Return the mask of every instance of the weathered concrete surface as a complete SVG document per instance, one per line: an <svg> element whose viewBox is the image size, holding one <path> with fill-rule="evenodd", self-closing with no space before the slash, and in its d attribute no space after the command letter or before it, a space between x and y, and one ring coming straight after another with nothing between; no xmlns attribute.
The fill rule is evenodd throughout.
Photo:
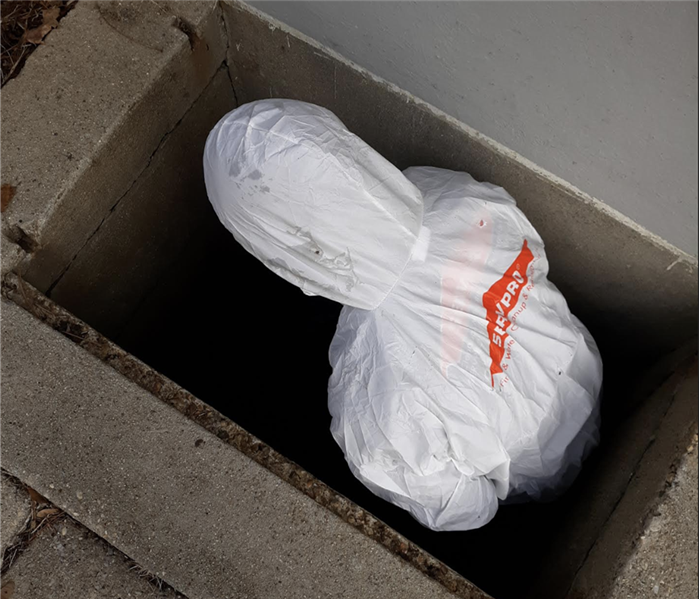
<svg viewBox="0 0 699 599"><path fill-rule="evenodd" d="M665 493L668 482L668 475L677 466L678 456L683 456L696 434L698 415L696 361L691 371L679 380L674 376L667 382L661 392L671 391L672 398L664 414L659 415L657 426L649 438L642 439L646 446L629 474L628 484L574 580L567 595L567 599L605 599L614 585L647 521L658 507L660 497ZM696 546L696 505L694 511L686 514L686 521L694 520L694 531L686 529L678 541L678 545L692 537ZM676 549L672 544L656 545L661 554L656 557L660 561L672 562ZM642 414L641 418L647 417L649 413ZM617 476L622 482L625 477ZM684 584L694 584L689 580ZM578 517L585 517L582 512ZM693 575L696 580L696 569Z"/></svg>
<svg viewBox="0 0 699 599"><path fill-rule="evenodd" d="M358 6L344 2L262 1L251 4L300 30L374 72L486 134L609 204L689 253L697 254L697 90L696 85L699 6L695 3L665 4L634 3L444 2L436 9L427 3L372 2Z"/></svg>
<svg viewBox="0 0 699 599"><path fill-rule="evenodd" d="M0 562L5 551L15 540L17 535L24 529L31 516L31 503L29 495L26 490L19 487L8 477L3 474L0 480L0 487L1 491L0 500Z"/></svg>
<svg viewBox="0 0 699 599"><path fill-rule="evenodd" d="M207 199L203 176L202 157L206 135L219 119L236 105L227 72L222 68L172 133L163 142L140 177L107 216L99 228L89 239L50 293L52 298L106 335L114 338L145 296L161 283L161 276L172 265L185 260L183 255L192 251L192 246L206 245L207 231L220 225Z"/></svg>
<svg viewBox="0 0 699 599"><path fill-rule="evenodd" d="M200 597L446 597L452 594L230 446L210 434L13 304L3 301L3 403L2 456L3 466L141 565L193 599ZM30 445L23 433L30 425L33 433ZM472 597L486 597L475 588Z"/></svg>
<svg viewBox="0 0 699 599"><path fill-rule="evenodd" d="M122 554L86 529L70 519L65 519L50 527L42 528L28 547L12 565L3 578L3 585L10 585L14 590L12 597L19 599L104 599L108 598L131 599L174 599L182 596L169 588L159 588L147 579L139 569Z"/></svg>
<svg viewBox="0 0 699 599"><path fill-rule="evenodd" d="M697 280L696 259L667 244L609 208L500 145L401 90L378 79L301 34L243 4L226 0L223 5L229 39L229 64L239 103L275 96L315 102L334 111L352 131L401 168L418 165L428 165L470 172L476 178L504 186L513 196L544 239L551 268L551 279L560 287L574 311L604 343L606 331L614 330L613 342L604 348L617 355L638 354L641 347L660 352L671 351L697 330Z"/></svg>
<svg viewBox="0 0 699 599"><path fill-rule="evenodd" d="M27 258L27 254L21 247L10 240L3 234L0 234L2 247L0 248L1 270L0 274L4 276L6 273L12 271L21 272L21 265Z"/></svg>
<svg viewBox="0 0 699 599"><path fill-rule="evenodd" d="M697 524L698 518L697 509L698 465L696 444L682 463L655 513L638 541L634 552L615 582L609 597L613 599L638 599L662 597L677 599L695 599L699 592L698 576L699 568L697 541L699 533Z"/></svg>
<svg viewBox="0 0 699 599"><path fill-rule="evenodd" d="M164 136L171 131L220 66L225 56L226 40L218 8L211 2L87 2L80 2L40 48L34 52L18 77L3 87L2 136L2 181L17 188L16 195L3 215L2 231L34 255L25 277L45 292L51 286L116 202L127 192Z"/></svg>
<svg viewBox="0 0 699 599"><path fill-rule="evenodd" d="M248 457L361 532L410 564L460 597L471 598L474 593L473 585L423 549L400 534L369 512L357 505L219 412L129 353L15 275L10 273L3 282L3 295L55 330L145 390ZM174 293L171 278L167 277L143 303L155 302L137 320L146 320L153 313L148 311L160 300L164 302L168 293ZM189 259L196 257L189 251L182 258ZM178 262L181 268L192 266ZM143 322L137 322L134 327L142 326Z"/></svg>
<svg viewBox="0 0 699 599"><path fill-rule="evenodd" d="M619 539L619 543L608 546L605 558L598 563L604 582L609 583L614 574L614 568L629 555L634 537L642 528L642 518L654 506L667 474L675 461L684 451L683 443L691 438L697 417L691 396L681 396L681 410L670 410L677 398L678 389L685 379L687 369L696 354L696 346L681 349L663 360L644 375L637 374L637 392L628 391L629 397L604 397L603 401L618 403L625 400L633 407L624 420L610 430L602 418L601 447L588 459L576 484L566 495L568 502L565 519L551 533L552 542L543 560L547 567L533 576L535 581L527 597L531 599L560 598L565 596L619 503L627 492L634 477L647 492L636 497L636 502L630 504L627 522L630 526L629 535ZM639 471L639 464L649 456L655 455L655 467ZM650 455L647 450L659 439Z"/></svg>

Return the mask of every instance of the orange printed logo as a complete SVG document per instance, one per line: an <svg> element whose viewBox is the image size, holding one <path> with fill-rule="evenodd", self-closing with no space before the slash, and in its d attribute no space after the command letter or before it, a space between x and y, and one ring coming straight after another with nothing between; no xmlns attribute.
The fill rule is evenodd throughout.
<svg viewBox="0 0 699 599"><path fill-rule="evenodd" d="M525 239L521 251L513 263L504 274L502 278L495 282L483 296L483 304L486 310L487 328L490 349L491 363L491 382L494 388L494 375L503 372L501 364L505 349L505 343L508 337L507 331L511 324L508 315L518 302L522 288L526 286L528 282L527 270L534 257Z"/></svg>

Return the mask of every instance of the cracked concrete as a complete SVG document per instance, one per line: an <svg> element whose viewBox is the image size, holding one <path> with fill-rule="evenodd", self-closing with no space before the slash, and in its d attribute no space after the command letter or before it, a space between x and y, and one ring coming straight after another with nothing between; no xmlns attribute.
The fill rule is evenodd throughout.
<svg viewBox="0 0 699 599"><path fill-rule="evenodd" d="M71 519L63 518L49 527L42 528L30 544L12 565L3 577L3 589L11 588L14 599L102 599L107 598L132 599L187 599L167 586L161 586L137 565L104 541Z"/></svg>
<svg viewBox="0 0 699 599"><path fill-rule="evenodd" d="M84 320L114 339L142 300L157 284L161 272L191 246L194 238L219 225L207 202L201 162L192 163L192 156L201 156L208 132L223 115L235 106L226 69L221 68L172 132L165 137L148 161L142 174L111 209L47 294L70 311L81 315ZM128 278L130 285L122 284Z"/></svg>
<svg viewBox="0 0 699 599"><path fill-rule="evenodd" d="M15 542L17 536L25 527L31 516L31 504L28 492L19 486L12 480L2 473L0 483L1 492L0 501L0 561L6 549Z"/></svg>
<svg viewBox="0 0 699 599"><path fill-rule="evenodd" d="M653 599L657 598L680 599L694 599L699 592L698 574L699 570L697 539L699 532L697 526L697 505L698 467L696 443L680 466L674 479L671 483L645 530L638 540L633 553L617 578L609 595L609 599Z"/></svg>

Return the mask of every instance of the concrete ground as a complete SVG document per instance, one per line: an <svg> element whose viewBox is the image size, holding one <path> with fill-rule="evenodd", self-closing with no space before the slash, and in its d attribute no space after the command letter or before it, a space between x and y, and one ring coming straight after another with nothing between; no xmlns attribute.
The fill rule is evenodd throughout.
<svg viewBox="0 0 699 599"><path fill-rule="evenodd" d="M0 542L1 560L10 544L12 544L21 531L25 529L31 517L31 503L28 493L21 488L11 480L12 479L3 473L1 481L0 520L1 520L0 535Z"/></svg>
<svg viewBox="0 0 699 599"><path fill-rule="evenodd" d="M453 598L454 594L274 474L131 381L13 303L2 300L3 381L2 464L11 474L139 564L191 599L216 599L333 597L351 599L360 597ZM487 595L465 581L461 599L485 599ZM80 569L73 574L76 583L93 575ZM36 599L53 596L35 594Z"/></svg>
<svg viewBox="0 0 699 599"><path fill-rule="evenodd" d="M28 549L22 554L11 568L7 577L7 585L14 585L14 595L17 599L35 597L43 597L55 599L95 599L108 597L154 599L172 599L183 596L169 588L152 581L122 554L83 527L68 519L51 529L42 531Z"/></svg>
<svg viewBox="0 0 699 599"><path fill-rule="evenodd" d="M699 590L697 575L699 571L697 514L698 510L697 488L698 484L698 454L695 442L687 456L680 466L674 479L668 482L668 489L657 509L638 541L634 552L616 582L611 595L611 599L637 599L662 597L676 599L688 599L697 597Z"/></svg>
<svg viewBox="0 0 699 599"><path fill-rule="evenodd" d="M98 536L50 504L33 501L26 489L17 480L3 474L1 511L2 525L2 554L12 560L2 577L2 599L44 599L74 599L130 598L151 599L186 599L184 595L163 582ZM695 441L674 476L668 479L668 488L653 517L647 524L634 552L613 587L608 599L652 599L665 597L675 599L693 599L698 593L697 519L698 454ZM58 511L43 523L41 517L42 511ZM32 529L37 531L27 539Z"/></svg>
<svg viewBox="0 0 699 599"><path fill-rule="evenodd" d="M2 485L2 511L3 555L6 551L11 562L2 578L2 599L16 598L87 599L111 598L130 599L175 599L184 597L144 570L102 539L51 505L39 506L31 500L28 491L3 474ZM42 511L51 515L41 517Z"/></svg>

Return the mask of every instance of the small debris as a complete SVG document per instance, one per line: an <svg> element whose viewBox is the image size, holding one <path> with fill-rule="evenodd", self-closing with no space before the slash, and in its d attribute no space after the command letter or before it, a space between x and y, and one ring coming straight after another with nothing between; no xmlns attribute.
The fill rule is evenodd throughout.
<svg viewBox="0 0 699 599"><path fill-rule="evenodd" d="M84 496L82 492L81 491L77 491L76 494L76 496L78 500L82 500Z"/></svg>
<svg viewBox="0 0 699 599"><path fill-rule="evenodd" d="M1 201L0 212L4 213L7 208L14 197L16 193L16 187L8 184L2 184L1 189Z"/></svg>
<svg viewBox="0 0 699 599"><path fill-rule="evenodd" d="M46 505L50 502L43 496L35 490L27 486L27 490L30 496L31 500L36 506L41 505Z"/></svg>
<svg viewBox="0 0 699 599"><path fill-rule="evenodd" d="M10 599L14 593L15 589L15 582L12 580L3 580L0 592L0 599Z"/></svg>
<svg viewBox="0 0 699 599"><path fill-rule="evenodd" d="M50 32L52 28L50 25L43 24L37 28L31 29L26 31L21 40L21 43L28 43L32 44L37 45L41 44L44 38Z"/></svg>
<svg viewBox="0 0 699 599"><path fill-rule="evenodd" d="M42 519L52 515L55 515L60 513L60 509L56 508L44 508L46 509L39 510L36 515L38 519Z"/></svg>
<svg viewBox="0 0 699 599"><path fill-rule="evenodd" d="M681 258L678 258L672 262L666 269L668 271L669 271L676 265L682 261Z"/></svg>
<svg viewBox="0 0 699 599"><path fill-rule="evenodd" d="M56 6L42 9L42 22L40 26L26 30L20 40L20 43L30 43L35 45L39 45L50 31L58 26L58 17L60 12L60 8Z"/></svg>
<svg viewBox="0 0 699 599"><path fill-rule="evenodd" d="M51 26L53 28L58 28L58 18L60 14L60 8L57 6L53 6L49 8L45 8L42 12L43 24Z"/></svg>

